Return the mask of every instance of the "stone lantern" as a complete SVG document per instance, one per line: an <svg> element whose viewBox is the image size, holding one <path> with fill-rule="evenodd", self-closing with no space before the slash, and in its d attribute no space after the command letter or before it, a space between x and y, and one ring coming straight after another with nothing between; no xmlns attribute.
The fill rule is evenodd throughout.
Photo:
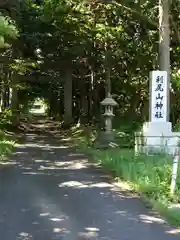
<svg viewBox="0 0 180 240"><path fill-rule="evenodd" d="M100 133L100 134L96 140L96 144L98 141L98 146L103 147L110 147L111 144L115 145L114 143L115 139L114 132L113 134L112 127L112 119L114 116L114 112L113 114L114 107L118 105L116 101L110 96L106 98L101 102L101 104L104 108L104 115L103 113L104 121L104 131Z"/></svg>

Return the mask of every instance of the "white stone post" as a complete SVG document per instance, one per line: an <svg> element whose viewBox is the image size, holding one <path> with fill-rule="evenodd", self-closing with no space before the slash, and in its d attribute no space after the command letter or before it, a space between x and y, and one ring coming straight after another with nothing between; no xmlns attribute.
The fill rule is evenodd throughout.
<svg viewBox="0 0 180 240"><path fill-rule="evenodd" d="M143 134L146 144L146 148L150 150L150 149L156 152L163 152L165 147L164 142L168 143L166 147L168 148L168 144L172 141L172 125L171 123L167 121L168 117L168 100L169 102L168 95L169 97L168 92L167 72L165 71L152 71L150 74L150 105L149 122L145 123L143 127ZM164 139L164 140L163 142L162 140L162 135Z"/></svg>

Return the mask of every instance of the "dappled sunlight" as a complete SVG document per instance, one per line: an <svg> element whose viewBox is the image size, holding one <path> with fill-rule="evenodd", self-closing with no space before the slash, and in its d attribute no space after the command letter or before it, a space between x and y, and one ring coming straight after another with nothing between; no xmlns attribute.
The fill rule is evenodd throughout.
<svg viewBox="0 0 180 240"><path fill-rule="evenodd" d="M87 232L82 232L78 233L78 236L82 238L79 239L83 238L81 239L84 240L82 239L86 240L87 239L88 240L95 237L98 237L100 235L96 232L92 231L85 231Z"/></svg>
<svg viewBox="0 0 180 240"><path fill-rule="evenodd" d="M17 164L15 161L9 161L8 158L5 162L1 162L0 164L3 166L6 166L6 164L8 168L9 167L13 166Z"/></svg>
<svg viewBox="0 0 180 240"><path fill-rule="evenodd" d="M45 154L46 153L42 154L42 153L40 154L45 155L44 158L45 159L33 159L31 166L33 167L36 166L37 171L48 170L58 170L65 169L63 170L83 169L87 169L89 164L88 165L87 159L74 160L70 161L60 161L56 160L53 162L47 159L48 158L50 157ZM19 166L23 169L25 169L22 164L19 164ZM39 164L39 166L37 165L34 164Z"/></svg>
<svg viewBox="0 0 180 240"><path fill-rule="evenodd" d="M175 235L180 234L180 229L169 229L171 230L165 231L169 234Z"/></svg>
<svg viewBox="0 0 180 240"><path fill-rule="evenodd" d="M85 232L81 232L77 235L83 239L88 239L86 240L90 239L93 239L98 237L100 232L100 229L96 227L86 227L84 228Z"/></svg>
<svg viewBox="0 0 180 240"><path fill-rule="evenodd" d="M65 228L54 228L53 231L55 233L59 233L63 232L66 233L70 233L70 231Z"/></svg>
<svg viewBox="0 0 180 240"><path fill-rule="evenodd" d="M38 206L38 210L40 210L39 216L41 220L45 221L47 226L47 231L49 234L51 230L52 231L51 235L53 239L57 237L61 237L63 235L56 235L60 233L67 234L68 234L72 231L70 231L65 227L63 222L66 221L66 222L69 221L69 217L65 214L63 213L60 205L58 204L52 204L52 198L49 196L44 197L39 195L40 196L34 196L33 199L33 205L34 203L37 208Z"/></svg>
<svg viewBox="0 0 180 240"><path fill-rule="evenodd" d="M48 219L54 222L59 222L64 220L64 218L50 218Z"/></svg>
<svg viewBox="0 0 180 240"><path fill-rule="evenodd" d="M50 163L52 161L48 160L43 160L38 159L34 160L34 162L39 163Z"/></svg>
<svg viewBox="0 0 180 240"><path fill-rule="evenodd" d="M28 138L28 140L35 140L37 138L37 134L28 133L27 135L26 133L26 138Z"/></svg>
<svg viewBox="0 0 180 240"><path fill-rule="evenodd" d="M64 169L83 169L89 167L85 164L87 163L87 159L83 159L79 160L71 161L62 162L64 161L57 162L56 161L54 165L58 167L60 167Z"/></svg>
<svg viewBox="0 0 180 240"><path fill-rule="evenodd" d="M99 228L93 227L86 227L85 230L93 232L99 232L101 230Z"/></svg>
<svg viewBox="0 0 180 240"><path fill-rule="evenodd" d="M163 219L153 216L144 215L140 214L140 216L139 216L142 222L147 223L155 223L164 224L165 222Z"/></svg>
<svg viewBox="0 0 180 240"><path fill-rule="evenodd" d="M81 183L82 182L74 181L67 181L69 182L65 182L58 185L60 188L64 187L79 188L88 188L89 186L89 185Z"/></svg>
<svg viewBox="0 0 180 240"><path fill-rule="evenodd" d="M53 165L49 166L47 166L41 165L37 170L41 171L44 170L53 170L57 169L57 170L62 168L59 168Z"/></svg>
<svg viewBox="0 0 180 240"><path fill-rule="evenodd" d="M11 155L28 155L28 152L18 151L16 151L16 152Z"/></svg>
<svg viewBox="0 0 180 240"><path fill-rule="evenodd" d="M63 187L78 188L108 188L112 187L112 185L105 182L101 182L97 183L89 182L85 181L87 182L82 181L84 182L74 181L66 181L68 182L64 182L58 185L61 189Z"/></svg>
<svg viewBox="0 0 180 240"><path fill-rule="evenodd" d="M50 216L50 213L48 212L42 212L44 213L40 213L40 215L41 217Z"/></svg>
<svg viewBox="0 0 180 240"><path fill-rule="evenodd" d="M119 210L115 212L116 215L120 215L122 217L126 219L128 219L128 221L134 222L138 223L136 222L140 222L140 220L138 216L136 215L134 215L126 211L120 210Z"/></svg>
<svg viewBox="0 0 180 240"><path fill-rule="evenodd" d="M95 183L90 186L90 187L103 188L108 188L112 187L112 185L106 182L98 182L100 183Z"/></svg>
<svg viewBox="0 0 180 240"><path fill-rule="evenodd" d="M23 144L17 149L17 153L12 156L16 159L16 168L8 173L13 176L13 180L9 182L9 191L6 191L7 187L5 187L2 193L2 197L7 196L8 202L0 205L0 211L4 212L4 207L7 214L6 220L9 228L17 228L10 239L30 240L31 239L43 240L58 239L79 240L102 239L112 240L124 238L133 239L128 236L137 236L137 240L146 239L146 236L152 236L151 227L161 225L163 236L178 235L179 233L172 229L163 229L164 223L153 213L145 208L137 196L119 183L112 180L108 173L103 173L97 164L89 163L85 155L78 152L72 148L67 146L60 141L53 139L52 144L49 144L50 136L42 136L32 135L27 144ZM61 135L62 141L67 142L71 139ZM9 197L8 192L12 192L12 201ZM169 240L166 236L163 240ZM17 177L12 175L17 173Z"/></svg>
<svg viewBox="0 0 180 240"><path fill-rule="evenodd" d="M67 142L71 141L71 138L67 137L69 138L61 138L61 141Z"/></svg>
<svg viewBox="0 0 180 240"><path fill-rule="evenodd" d="M117 187L116 189L119 188L117 189L121 188L122 192L124 189L124 191L128 191L126 190L131 191L132 191L133 188L131 187L129 183L121 181L121 183L119 180L115 182L113 182L113 185Z"/></svg>
<svg viewBox="0 0 180 240"><path fill-rule="evenodd" d="M136 193L129 190L122 189L117 187L118 186L113 184L115 183L112 183L112 185L111 192L114 194L112 195L117 197L115 198L119 198L129 200L127 199L131 200L132 198L138 200L140 200L140 196ZM118 190L121 189L121 191Z"/></svg>
<svg viewBox="0 0 180 240"><path fill-rule="evenodd" d="M127 216L127 212L125 211L117 211L114 213L119 214L122 216Z"/></svg>
<svg viewBox="0 0 180 240"><path fill-rule="evenodd" d="M29 240L33 239L33 236L30 234L26 232L22 232L18 234L17 240Z"/></svg>
<svg viewBox="0 0 180 240"><path fill-rule="evenodd" d="M65 169L63 170L68 169L66 170L70 169L68 170L79 169L83 169L87 168L87 166L80 162L55 162L54 164L44 165L40 165L40 166L37 170L41 171L42 170L56 170ZM48 164L50 162L43 162Z"/></svg>
<svg viewBox="0 0 180 240"><path fill-rule="evenodd" d="M23 167L23 169L27 170L31 170L33 168L29 167Z"/></svg>
<svg viewBox="0 0 180 240"><path fill-rule="evenodd" d="M64 145L55 146L53 145L45 145L47 144L42 145L35 143L28 143L26 144L19 144L19 148L32 148L30 147L35 148L42 148L40 149L45 150L58 149L69 148L68 146Z"/></svg>
<svg viewBox="0 0 180 240"><path fill-rule="evenodd" d="M34 172L30 171L28 172L22 172L22 175L43 175L50 176L53 174L48 173L50 174L42 172Z"/></svg>

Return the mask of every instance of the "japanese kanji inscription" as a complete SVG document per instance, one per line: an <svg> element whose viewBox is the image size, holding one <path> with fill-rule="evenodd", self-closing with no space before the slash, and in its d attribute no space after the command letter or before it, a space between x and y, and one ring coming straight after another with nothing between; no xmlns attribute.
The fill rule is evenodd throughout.
<svg viewBox="0 0 180 240"><path fill-rule="evenodd" d="M151 121L154 122L166 122L167 116L167 72L165 71L152 71L151 74L151 83L150 81L151 87Z"/></svg>

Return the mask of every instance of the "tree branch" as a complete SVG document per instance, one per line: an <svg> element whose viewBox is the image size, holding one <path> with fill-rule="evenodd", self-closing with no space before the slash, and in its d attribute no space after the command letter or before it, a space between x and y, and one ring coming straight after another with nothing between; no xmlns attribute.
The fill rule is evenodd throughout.
<svg viewBox="0 0 180 240"><path fill-rule="evenodd" d="M137 16L142 19L142 20L147 22L149 24L156 28L158 28L158 23L157 23L154 21L153 21L144 15L141 14L143 13L138 12L136 9L132 8L129 7L124 4L126 3L121 3L117 2L114 0L108 2L111 3L117 6L118 7L120 7Z"/></svg>
<svg viewBox="0 0 180 240"><path fill-rule="evenodd" d="M179 31L177 26L174 20L173 19L172 15L170 15L170 19L175 32L179 43L180 41L180 31Z"/></svg>

